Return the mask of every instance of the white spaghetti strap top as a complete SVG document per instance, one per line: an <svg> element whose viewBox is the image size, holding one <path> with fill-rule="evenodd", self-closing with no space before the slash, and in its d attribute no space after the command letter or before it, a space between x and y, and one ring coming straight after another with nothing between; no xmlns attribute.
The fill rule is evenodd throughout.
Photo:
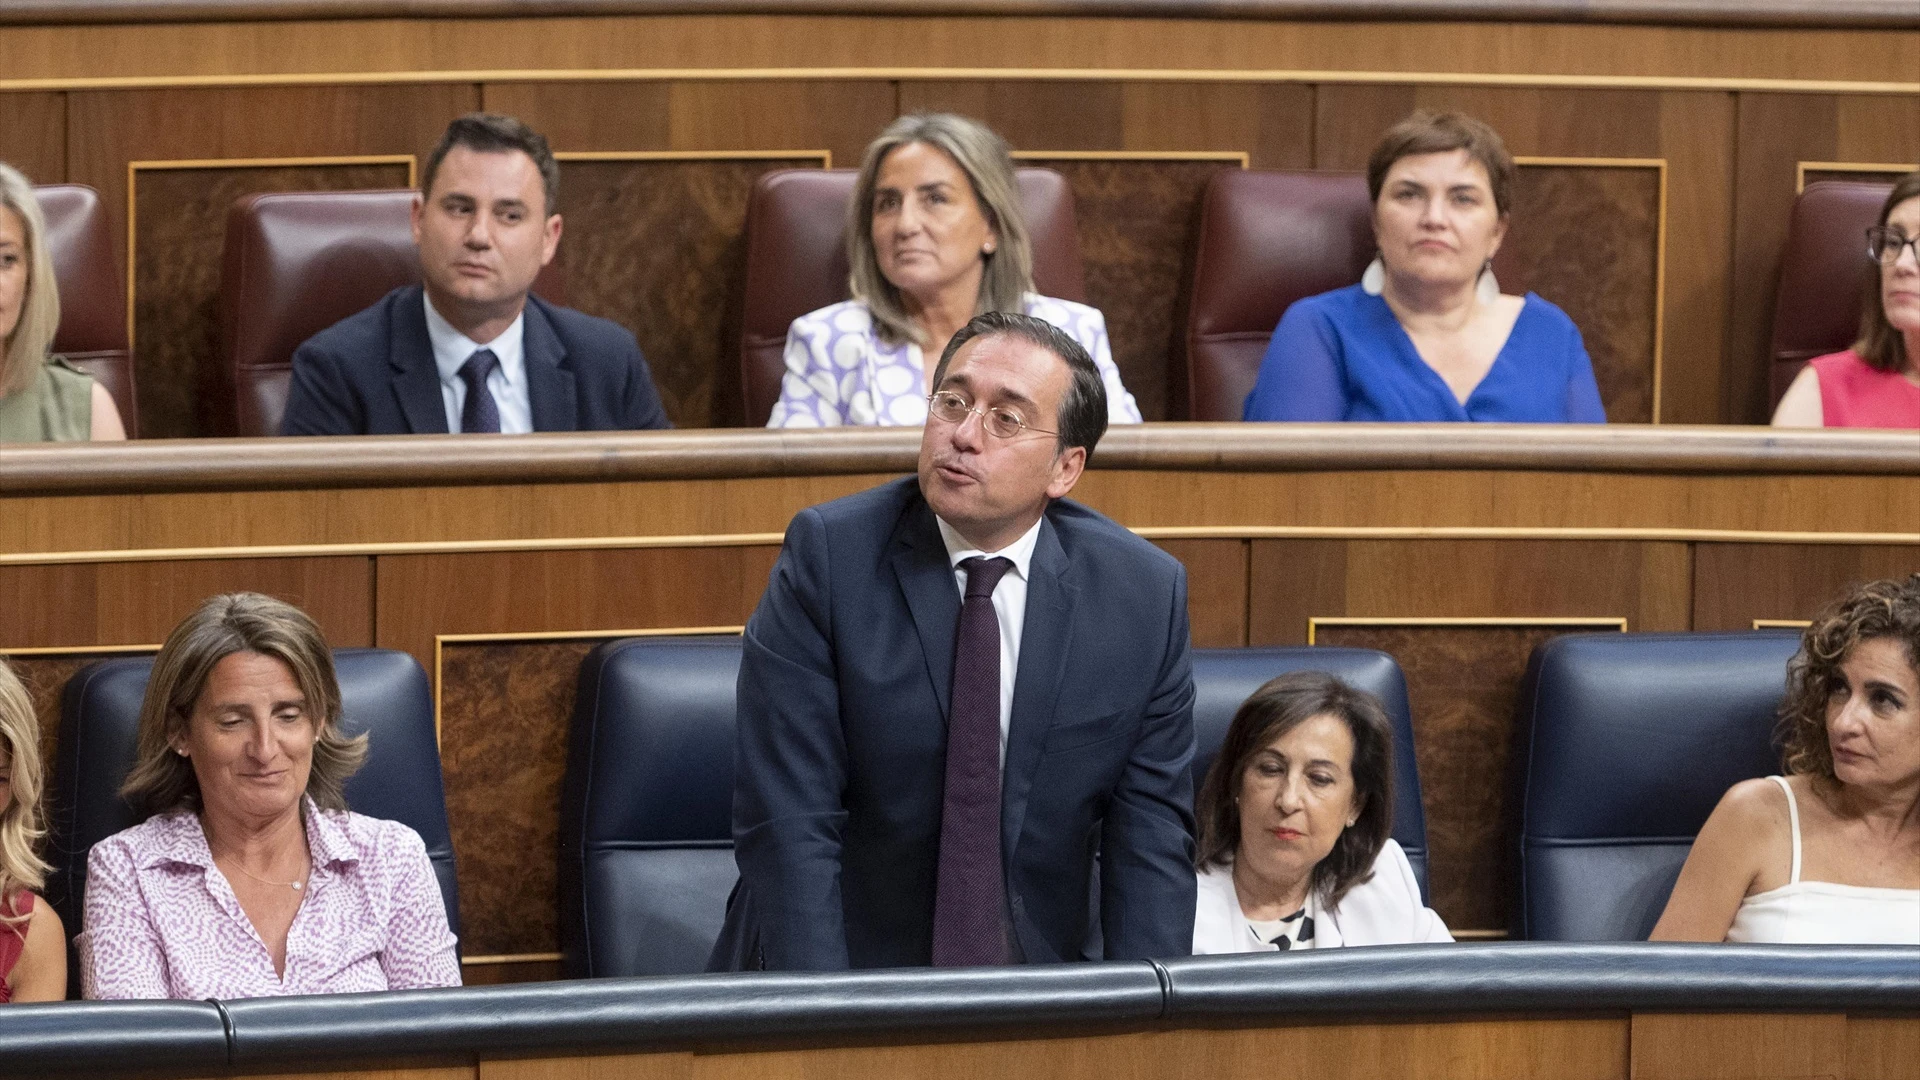
<svg viewBox="0 0 1920 1080"><path fill-rule="evenodd" d="M1920 890L1852 886L1835 883L1801 880L1803 851L1796 797L1785 777L1771 776L1787 796L1791 837L1790 878L1786 885L1744 898L1725 939L1734 942L1849 944L1920 944Z"/></svg>

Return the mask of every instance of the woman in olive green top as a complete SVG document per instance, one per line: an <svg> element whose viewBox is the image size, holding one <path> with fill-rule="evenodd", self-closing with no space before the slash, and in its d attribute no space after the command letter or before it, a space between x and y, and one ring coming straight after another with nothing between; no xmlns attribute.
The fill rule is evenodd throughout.
<svg viewBox="0 0 1920 1080"><path fill-rule="evenodd" d="M44 222L29 182L17 170L0 163L0 442L22 442L125 439L124 425L108 392L91 378L48 352L59 323L59 298L50 255L46 249Z"/></svg>

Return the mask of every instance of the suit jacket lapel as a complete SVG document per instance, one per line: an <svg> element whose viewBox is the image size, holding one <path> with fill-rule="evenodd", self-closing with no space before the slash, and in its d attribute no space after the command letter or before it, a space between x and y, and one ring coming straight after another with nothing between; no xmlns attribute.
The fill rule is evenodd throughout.
<svg viewBox="0 0 1920 1080"><path fill-rule="evenodd" d="M1069 577L1070 566L1050 518L1043 519L1030 568L1027 605L1023 626L1003 776L1003 850L1012 853L1022 826L1027 800L1047 734L1053 722L1071 648L1074 626L1072 615L1078 588Z"/></svg>
<svg viewBox="0 0 1920 1080"><path fill-rule="evenodd" d="M954 654L961 600L946 550L929 506L915 497L903 513L892 538L890 560L918 634L922 651L944 723L949 713Z"/></svg>
<svg viewBox="0 0 1920 1080"><path fill-rule="evenodd" d="M528 380L532 425L534 431L574 431L579 427L574 373L561 365L568 355L541 307L530 297L524 310L523 345L524 364Z"/></svg>
<svg viewBox="0 0 1920 1080"><path fill-rule="evenodd" d="M396 299L390 326L389 360L393 390L412 434L448 433L446 410L431 342L427 329L422 288L416 286Z"/></svg>

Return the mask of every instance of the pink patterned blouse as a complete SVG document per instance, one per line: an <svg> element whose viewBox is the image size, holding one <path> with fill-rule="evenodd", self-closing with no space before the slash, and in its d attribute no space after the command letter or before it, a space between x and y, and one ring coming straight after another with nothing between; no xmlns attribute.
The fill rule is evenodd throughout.
<svg viewBox="0 0 1920 1080"><path fill-rule="evenodd" d="M303 816L313 864L305 896L289 929L284 979L276 976L268 949L245 915L226 877L215 866L199 818L190 811L159 815L96 844L89 854L83 932L74 938L87 999L209 999L369 991L460 985L460 972L440 890L420 836L404 824L348 813L318 810L309 799Z"/></svg>

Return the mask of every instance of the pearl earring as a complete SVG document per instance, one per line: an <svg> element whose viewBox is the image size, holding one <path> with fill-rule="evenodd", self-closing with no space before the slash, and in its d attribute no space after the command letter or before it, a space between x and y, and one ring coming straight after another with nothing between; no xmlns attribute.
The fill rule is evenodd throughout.
<svg viewBox="0 0 1920 1080"><path fill-rule="evenodd" d="M1384 264L1381 257L1377 256L1367 265L1360 282L1364 293L1371 296L1379 296L1384 292L1385 276Z"/></svg>
<svg viewBox="0 0 1920 1080"><path fill-rule="evenodd" d="M1492 305L1500 299L1501 294L1499 285L1491 267L1490 258L1486 263L1476 285L1476 298L1483 305Z"/></svg>

